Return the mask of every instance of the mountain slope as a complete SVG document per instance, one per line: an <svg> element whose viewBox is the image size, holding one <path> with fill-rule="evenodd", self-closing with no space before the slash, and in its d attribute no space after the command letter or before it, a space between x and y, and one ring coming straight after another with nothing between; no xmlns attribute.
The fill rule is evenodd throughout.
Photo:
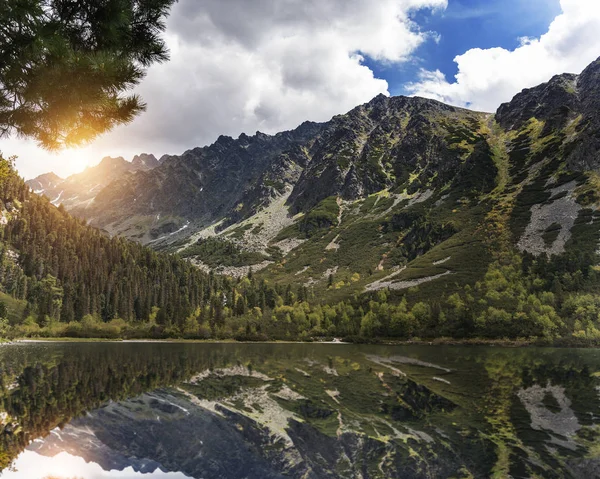
<svg viewBox="0 0 600 479"><path fill-rule="evenodd" d="M98 230L69 215L62 206L58 208L52 205L47 198L32 193L27 185L13 171L9 162L0 158L0 194L1 216L0 225L0 286L3 292L18 301L25 303L23 316L13 316L9 318L13 325L24 325L29 332L39 332L41 326L50 330L60 322L75 336L82 333L81 321L98 334L114 335L119 328L118 324L111 329L102 328L102 324L117 318L131 324L165 327L171 324L183 324L185 318L210 301L221 287L221 282L209 277L177 257L157 253L136 243L119 238L110 238Z"/></svg>
<svg viewBox="0 0 600 479"><path fill-rule="evenodd" d="M322 200L335 194L349 201L398 185L410 178L413 185L441 184L454 174L478 140L478 131L488 116L417 98L387 98L381 95L370 102L323 124L305 123L295 130L271 136L259 133L251 137L242 134L237 140L221 136L214 145L187 151L181 157L170 156L159 166L151 171L117 180L107 186L89 204L68 207L71 212L112 233L163 246L213 225L220 230L251 216L283 197L290 214L305 213Z"/></svg>
<svg viewBox="0 0 600 479"><path fill-rule="evenodd" d="M299 334L422 337L568 337L588 341L600 341L599 313L600 263L597 252L600 239L600 150L599 133L600 65L597 60L580 75L567 74L554 77L548 83L523 91L493 115L455 108L429 99L381 96L323 124L305 123L295 130L274 135L220 137L215 144L164 159L158 167L109 183L85 209L70 209L101 228L150 244L153 248L176 252L200 268L237 277L231 280L242 297L230 310L232 331L240 326L237 317L249 319L245 329L247 335L269 331L276 337L295 337ZM259 284L273 289L255 295Z"/></svg>
<svg viewBox="0 0 600 479"><path fill-rule="evenodd" d="M87 217L94 225L147 242L161 236L167 236L191 221L196 225L205 226L227 217L234 221L245 207L252 214L261 206L267 204L272 197L282 193L289 182L294 182L307 161L305 149L309 147L320 130L320 125L308 122L293 131L281 133L272 137L259 133L251 137L243 135L236 140L222 135L212 146L190 150L179 157L171 156L153 170L113 182L99 194L91 204L84 209L76 208L72 212Z"/></svg>
<svg viewBox="0 0 600 479"><path fill-rule="evenodd" d="M26 182L37 194L42 194L49 198L57 207L60 203L70 210L81 208L90 203L101 190L112 182L126 175L139 171L147 171L161 164L153 155L141 154L134 157L133 161L129 162L121 157L112 158L106 156L97 166L89 167L81 173L72 175L64 180L53 173L44 174Z"/></svg>
<svg viewBox="0 0 600 479"><path fill-rule="evenodd" d="M463 111L420 99L378 98L344 116L335 118L316 142L310 160L286 202L292 216L285 227L261 245L257 240L269 226L270 218L257 215L221 231L216 239L205 238L215 233L209 229L192 237L193 244L178 250L199 264L220 265L226 249L228 258L238 258L238 265L253 263L261 278L283 285L302 285L322 303L348 301L364 310L360 334L441 335L518 336L551 336L573 334L580 338L600 337L596 314L573 315L583 302L591 311L600 312L595 295L599 290L597 253L600 237L600 202L598 120L596 104L600 95L600 62L593 63L580 75L563 75L521 93L492 116ZM230 253L236 249L263 252L263 257ZM219 269L230 274L245 274L249 267ZM381 304L400 304L398 309Z"/></svg>

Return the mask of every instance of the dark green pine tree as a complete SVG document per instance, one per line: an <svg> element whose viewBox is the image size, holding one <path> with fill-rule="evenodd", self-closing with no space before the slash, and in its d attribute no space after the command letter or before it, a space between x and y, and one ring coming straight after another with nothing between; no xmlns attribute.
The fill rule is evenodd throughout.
<svg viewBox="0 0 600 479"><path fill-rule="evenodd" d="M35 138L42 147L52 150L84 143L120 124L128 123L146 107L138 96L124 94L141 81L148 66L168 59L168 51L159 34L165 29L165 21L174 0L4 0L0 2L0 136L15 134Z"/></svg>

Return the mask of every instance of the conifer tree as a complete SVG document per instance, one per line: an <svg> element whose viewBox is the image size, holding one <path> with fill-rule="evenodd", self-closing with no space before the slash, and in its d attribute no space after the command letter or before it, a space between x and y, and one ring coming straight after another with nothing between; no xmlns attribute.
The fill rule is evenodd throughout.
<svg viewBox="0 0 600 479"><path fill-rule="evenodd" d="M128 123L146 107L144 103L137 95L125 94L139 83L150 65L168 60L168 51L159 34L165 29L165 21L174 0L5 0L0 3L0 137L13 134L34 138L42 147L52 150L84 143L120 124Z"/></svg>

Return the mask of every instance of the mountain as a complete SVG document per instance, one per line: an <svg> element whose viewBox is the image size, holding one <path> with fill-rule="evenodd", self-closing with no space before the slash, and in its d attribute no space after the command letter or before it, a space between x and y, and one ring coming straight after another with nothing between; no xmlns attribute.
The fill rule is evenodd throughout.
<svg viewBox="0 0 600 479"><path fill-rule="evenodd" d="M112 232L147 242L162 236L166 237L190 222L195 224L189 231L223 219L231 223L245 214L251 214L283 192L286 186L295 182L308 159L305 152L323 126L306 122L296 130L272 136L259 133L251 137L243 135L237 140L222 135L212 146L187 151L183 155L168 157L155 169L119 179L103 189L89 205L70 209L74 214L88 218L91 223Z"/></svg>
<svg viewBox="0 0 600 479"><path fill-rule="evenodd" d="M87 327L96 330L92 335L115 336L124 325L146 328L145 336L153 329L158 332L197 313L231 289L222 279L209 276L176 256L155 252L136 243L119 238L110 238L98 229L87 226L85 222L68 214L62 205L58 208L45 197L32 192L29 185L16 175L8 161L0 158L0 301L2 305L0 320L0 335L4 334L7 326L22 326L21 334L50 334L58 329L62 335L80 336ZM105 159L93 172L116 170L120 162ZM213 316L213 312L206 310L206 320Z"/></svg>
<svg viewBox="0 0 600 479"><path fill-rule="evenodd" d="M270 205L284 203L291 214L305 213L326 197L337 196L345 200L355 200L385 189L392 189L409 179L411 172L422 169L421 183L441 184L472 164L463 165L463 158L477 138L477 134L461 145L463 139L447 141L453 134L460 135L460 130L477 129L481 123L487 121L487 115L451 107L431 100L400 97L390 98L380 95L372 101L323 124L306 122L296 129L271 136L259 132L253 136L241 135L238 139L222 136L212 145L187 151L182 156L170 156L158 167L145 173L118 179L97 194L93 202L68 208L75 214L87 218L91 223L112 233L159 245L167 244L210 226L223 229L248 218Z"/></svg>
<svg viewBox="0 0 600 479"><path fill-rule="evenodd" d="M67 209L82 208L89 204L104 187L117 179L138 171L147 171L157 166L161 163L151 154L143 154L135 156L131 162L126 161L123 157L104 157L98 165L86 168L82 173L72 175L64 180L53 173L44 174L26 182L36 193L45 195L56 205L63 204Z"/></svg>
<svg viewBox="0 0 600 479"><path fill-rule="evenodd" d="M161 160L156 159L155 155L143 153L139 155L135 155L131 162L133 167L137 169L145 169L147 170L155 168L159 165Z"/></svg>
<svg viewBox="0 0 600 479"><path fill-rule="evenodd" d="M294 130L271 135L260 133L235 139L222 136L211 146L189 150L180 156L166 156L157 167L122 176L109 183L85 204L65 208L113 235L131 238L165 252L175 252L201 269L231 276L232 289L219 334L284 337L307 335L426 337L529 337L599 341L600 237L600 116L600 60L580 73L555 76L547 83L523 91L493 114L475 112L420 98L380 96L324 123L305 122Z"/></svg>
<svg viewBox="0 0 600 479"><path fill-rule="evenodd" d="M64 180L53 172L40 175L34 179L27 182L28 185L33 189L35 193L40 194L44 194L45 191L51 191L55 190L57 186L61 184Z"/></svg>

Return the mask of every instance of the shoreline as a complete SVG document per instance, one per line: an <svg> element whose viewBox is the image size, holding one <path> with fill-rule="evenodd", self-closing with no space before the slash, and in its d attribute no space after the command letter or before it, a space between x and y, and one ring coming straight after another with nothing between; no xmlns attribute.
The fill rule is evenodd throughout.
<svg viewBox="0 0 600 479"><path fill-rule="evenodd" d="M169 339L122 339L100 338L81 338L57 337L55 338L21 338L10 340L0 344L35 343L130 343L153 343L206 344L327 344L331 345L344 344L355 344L355 343L339 341L291 341L279 340L257 341L241 341L230 339L219 340L215 339L202 340L198 339L181 339L177 338Z"/></svg>
<svg viewBox="0 0 600 479"><path fill-rule="evenodd" d="M47 338L18 338L10 340L0 341L0 345L36 343L128 343L132 344L141 343L165 343L188 344L313 344L336 345L356 345L405 346L479 346L510 348L536 347L541 348L569 348L574 349L583 348L587 349L600 348L600 345L588 343L572 342L562 339L546 342L534 339L530 340L520 339L513 340L507 339L493 339L473 338L467 339L437 338L429 340L398 340L379 338L375 338L371 341L355 340L346 341L334 338L334 340L297 341L283 340L243 341L232 339L191 339L177 338L155 339L150 338L142 339L95 338L51 337Z"/></svg>

